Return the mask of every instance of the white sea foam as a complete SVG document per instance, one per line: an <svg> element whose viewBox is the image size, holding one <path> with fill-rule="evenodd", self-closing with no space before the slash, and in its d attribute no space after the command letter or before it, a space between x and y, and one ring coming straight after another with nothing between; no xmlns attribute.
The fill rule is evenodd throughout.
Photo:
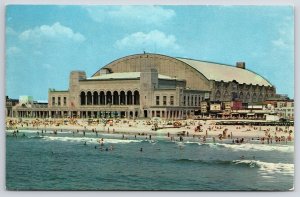
<svg viewBox="0 0 300 197"><path fill-rule="evenodd" d="M234 160L233 163L238 165L239 164L245 164L252 168L257 167L258 167L260 172L262 176L269 176L267 175L278 173L286 175L293 175L294 173L294 164L282 163L270 163L261 161L251 160Z"/></svg>
<svg viewBox="0 0 300 197"><path fill-rule="evenodd" d="M174 142L179 146L185 146L184 143L185 142Z"/></svg>
<svg viewBox="0 0 300 197"><path fill-rule="evenodd" d="M223 147L231 149L234 151L272 151L289 152L294 152L294 146L292 145L284 145L276 144L272 145L262 144L248 144L250 143L244 144L239 144L241 145L233 144L226 144L216 143L216 146L219 147Z"/></svg>
<svg viewBox="0 0 300 197"><path fill-rule="evenodd" d="M21 129L18 130L20 134L20 132L29 133L37 133L37 132L41 133L41 131L37 130L19 130ZM18 131L16 129L14 130L6 130L7 133L13 133L14 131Z"/></svg>
<svg viewBox="0 0 300 197"><path fill-rule="evenodd" d="M98 144L99 142L99 138L83 137L66 137L48 136L44 136L43 140L56 141L74 142L85 142L89 144ZM118 144L116 143L123 143L123 144L127 143L136 142L134 143L141 142L141 140L137 140L115 139L109 139L105 138L103 141L104 145L106 143Z"/></svg>
<svg viewBox="0 0 300 197"><path fill-rule="evenodd" d="M196 144L201 145L201 143L199 142L188 141L184 143L189 144Z"/></svg>

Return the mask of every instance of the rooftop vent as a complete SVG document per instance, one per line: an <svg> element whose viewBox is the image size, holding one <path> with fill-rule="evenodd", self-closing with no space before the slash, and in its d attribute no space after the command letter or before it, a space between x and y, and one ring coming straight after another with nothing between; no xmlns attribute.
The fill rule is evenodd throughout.
<svg viewBox="0 0 300 197"><path fill-rule="evenodd" d="M245 69L246 65L245 67L245 62L236 62L236 67L238 68Z"/></svg>

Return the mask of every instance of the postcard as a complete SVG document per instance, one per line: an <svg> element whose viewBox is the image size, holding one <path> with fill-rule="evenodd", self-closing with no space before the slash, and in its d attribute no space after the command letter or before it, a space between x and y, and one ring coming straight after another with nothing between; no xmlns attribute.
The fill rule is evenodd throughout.
<svg viewBox="0 0 300 197"><path fill-rule="evenodd" d="M294 10L292 6L258 6L146 5L7 5L5 26L6 102L5 110L6 120L6 190L39 190L154 191L285 191L294 189Z"/></svg>

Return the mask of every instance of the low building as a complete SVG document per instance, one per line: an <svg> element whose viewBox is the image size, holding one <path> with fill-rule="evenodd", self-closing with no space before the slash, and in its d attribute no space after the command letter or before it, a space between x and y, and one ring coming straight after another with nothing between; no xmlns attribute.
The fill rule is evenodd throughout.
<svg viewBox="0 0 300 197"><path fill-rule="evenodd" d="M294 101L292 100L288 100L290 101L278 101L275 108L275 111L279 116L281 118L290 120L294 120Z"/></svg>

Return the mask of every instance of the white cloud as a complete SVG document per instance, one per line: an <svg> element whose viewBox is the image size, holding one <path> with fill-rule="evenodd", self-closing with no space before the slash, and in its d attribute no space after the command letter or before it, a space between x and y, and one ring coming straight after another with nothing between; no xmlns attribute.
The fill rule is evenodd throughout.
<svg viewBox="0 0 300 197"><path fill-rule="evenodd" d="M281 49L293 50L294 42L294 33L293 18L289 17L286 17L283 21L278 27L278 35L277 39L273 40L272 41L273 46L274 46Z"/></svg>
<svg viewBox="0 0 300 197"><path fill-rule="evenodd" d="M21 49L17 47L13 46L14 47L9 47L7 50L7 55L12 55L19 54L21 51Z"/></svg>
<svg viewBox="0 0 300 197"><path fill-rule="evenodd" d="M12 28L7 26L6 29L6 35L16 35L17 34L15 30Z"/></svg>
<svg viewBox="0 0 300 197"><path fill-rule="evenodd" d="M43 25L39 27L35 27L34 29L29 29L24 31L19 35L19 39L23 41L40 39L47 38L53 38L51 39L61 38L65 39L66 38L73 41L77 42L81 42L85 41L85 37L81 34L80 33L76 33L70 28L62 25L58 22L57 22L52 25L53 26Z"/></svg>
<svg viewBox="0 0 300 197"><path fill-rule="evenodd" d="M134 33L116 41L115 46L119 49L134 49L139 48L148 49L155 49L153 50L160 49L165 49L174 50L176 51L180 49L180 47L176 42L176 37L173 35L167 35L163 32L157 30L153 30L148 33L138 32Z"/></svg>
<svg viewBox="0 0 300 197"><path fill-rule="evenodd" d="M272 41L273 45L280 47L285 47L286 45L285 41L281 38L280 38L276 40L274 40Z"/></svg>
<svg viewBox="0 0 300 197"><path fill-rule="evenodd" d="M159 25L175 16L175 14L174 10L170 9L166 9L159 6L108 6L88 7L88 6L84 8L87 10L89 15L94 21L99 22L104 22L111 19L117 21L118 23L122 23L126 24L128 22L147 24L154 24Z"/></svg>

